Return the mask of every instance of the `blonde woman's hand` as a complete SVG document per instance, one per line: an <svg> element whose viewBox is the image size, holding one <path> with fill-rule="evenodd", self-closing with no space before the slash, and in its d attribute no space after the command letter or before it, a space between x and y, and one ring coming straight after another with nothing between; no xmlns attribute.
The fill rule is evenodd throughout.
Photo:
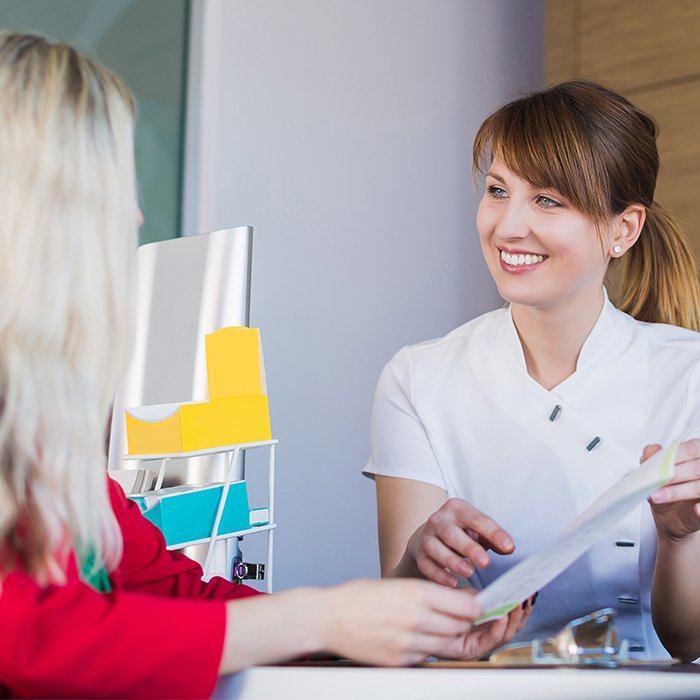
<svg viewBox="0 0 700 700"><path fill-rule="evenodd" d="M475 628L472 623L482 614L473 590L454 590L420 579L392 579L358 580L328 588L298 588L267 596L263 595L231 600L226 605L226 631L219 669L219 675L234 673L251 666L268 664L320 653L330 653L371 665L388 666L414 665L431 656L454 658L475 658L506 642L518 631L529 615L528 607L514 611L506 618Z"/></svg>
<svg viewBox="0 0 700 700"><path fill-rule="evenodd" d="M486 549L490 548L501 554L511 554L516 547L511 536L492 519L464 500L452 498L431 516L411 537L407 545L407 553L413 560L419 572L426 578L442 585L453 587L457 585L457 576L468 577L478 568L483 569L491 562Z"/></svg>
<svg viewBox="0 0 700 700"><path fill-rule="evenodd" d="M344 657L372 665L389 666L411 665L422 662L428 655L447 656L465 647L463 641L471 630L473 621L482 613L471 590L451 590L420 579L383 579L379 580L358 580L323 590L318 611L325 621L322 648ZM466 648L479 647L476 640Z"/></svg>
<svg viewBox="0 0 700 700"><path fill-rule="evenodd" d="M453 640L445 649L443 656L447 658L464 660L481 658L493 650L506 644L522 629L530 616L537 594L516 608L507 615L474 628L465 634Z"/></svg>
<svg viewBox="0 0 700 700"><path fill-rule="evenodd" d="M681 443L677 452L674 478L662 488L650 496L649 501L659 537L678 542L700 530L700 439L696 438ZM645 461L662 449L661 445L654 444L645 446L640 462Z"/></svg>

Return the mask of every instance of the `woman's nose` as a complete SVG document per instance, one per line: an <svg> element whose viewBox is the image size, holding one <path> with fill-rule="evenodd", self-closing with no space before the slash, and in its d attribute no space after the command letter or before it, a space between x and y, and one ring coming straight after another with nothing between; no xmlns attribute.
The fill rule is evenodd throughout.
<svg viewBox="0 0 700 700"><path fill-rule="evenodd" d="M496 225L495 230L497 237L505 241L510 240L518 240L527 237L531 232L528 215L526 207L515 201L510 201L507 206L502 209L502 213Z"/></svg>

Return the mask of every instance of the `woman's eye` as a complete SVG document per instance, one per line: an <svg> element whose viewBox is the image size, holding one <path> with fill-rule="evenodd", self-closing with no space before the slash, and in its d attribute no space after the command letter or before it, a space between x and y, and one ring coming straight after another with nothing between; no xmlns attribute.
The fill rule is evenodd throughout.
<svg viewBox="0 0 700 700"><path fill-rule="evenodd" d="M487 187L487 191L495 198L504 198L507 194L504 189L494 185L492 185Z"/></svg>
<svg viewBox="0 0 700 700"><path fill-rule="evenodd" d="M541 203L545 208L552 208L561 206L560 203L554 200L549 197L541 195L536 200Z"/></svg>
<svg viewBox="0 0 700 700"><path fill-rule="evenodd" d="M491 185L487 187L487 192L494 198L500 199L507 198L508 194L505 189L495 185ZM546 208L554 208L562 206L559 202L545 195L539 195L536 200L539 203Z"/></svg>

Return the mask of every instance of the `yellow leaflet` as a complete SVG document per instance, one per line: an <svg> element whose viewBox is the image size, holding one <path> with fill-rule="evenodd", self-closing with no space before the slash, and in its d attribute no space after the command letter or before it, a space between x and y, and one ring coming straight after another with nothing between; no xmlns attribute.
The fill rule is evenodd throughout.
<svg viewBox="0 0 700 700"><path fill-rule="evenodd" d="M259 395L263 393L262 388L259 329L243 327L225 327L205 336L209 399L217 399L238 396Z"/></svg>
<svg viewBox="0 0 700 700"><path fill-rule="evenodd" d="M128 449L130 454L156 454L186 452L240 443L263 441L271 439L271 432L267 396L254 396L234 397L201 403L186 403L181 405L169 416L160 420L141 419L127 411L126 415L127 425Z"/></svg>

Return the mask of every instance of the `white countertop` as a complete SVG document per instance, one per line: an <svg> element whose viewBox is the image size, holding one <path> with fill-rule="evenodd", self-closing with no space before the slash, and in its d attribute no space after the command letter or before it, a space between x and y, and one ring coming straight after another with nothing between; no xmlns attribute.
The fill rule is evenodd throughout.
<svg viewBox="0 0 700 700"><path fill-rule="evenodd" d="M287 700L314 700L324 698L336 700L365 700L377 698L400 698L404 700L444 698L459 700L488 699L589 700L593 698L641 700L684 699L700 698L700 673L687 673L641 669L503 669L463 668L459 669L423 668L394 669L351 667L258 667L221 680L213 697L241 700L261 700L283 698Z"/></svg>

